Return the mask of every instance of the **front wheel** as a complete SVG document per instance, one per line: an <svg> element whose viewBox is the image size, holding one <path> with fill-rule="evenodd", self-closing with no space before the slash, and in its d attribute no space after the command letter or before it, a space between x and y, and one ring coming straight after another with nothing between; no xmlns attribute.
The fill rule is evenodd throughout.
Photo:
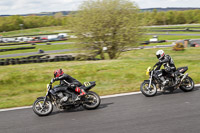
<svg viewBox="0 0 200 133"><path fill-rule="evenodd" d="M43 107L44 99L45 98L41 98L39 99L38 99L34 102L33 107L32 107L34 112L39 116L45 116L49 115L52 111L53 110L53 106L50 100L49 102L48 99L44 105Z"/></svg>
<svg viewBox="0 0 200 133"><path fill-rule="evenodd" d="M101 100L98 94L94 93L96 92L89 91L85 97L85 101L83 105L84 108L89 110L98 108L101 102Z"/></svg>
<svg viewBox="0 0 200 133"><path fill-rule="evenodd" d="M185 92L188 92L193 90L194 88L194 82L191 77L187 76L182 82L180 86L180 89Z"/></svg>
<svg viewBox="0 0 200 133"><path fill-rule="evenodd" d="M156 85L153 83L151 83L150 89L149 86L149 82L151 81L145 81L141 84L140 89L140 90L144 96L145 95L147 97L151 97L156 95L157 91Z"/></svg>

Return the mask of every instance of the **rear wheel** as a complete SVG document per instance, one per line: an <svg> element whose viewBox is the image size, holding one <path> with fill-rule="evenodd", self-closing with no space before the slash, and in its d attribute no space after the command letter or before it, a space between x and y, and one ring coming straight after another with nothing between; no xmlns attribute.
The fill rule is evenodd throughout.
<svg viewBox="0 0 200 133"><path fill-rule="evenodd" d="M98 108L101 102L101 100L99 96L97 96L99 95L94 92L90 91L89 91L85 97L85 103L83 105L84 108L89 110Z"/></svg>
<svg viewBox="0 0 200 133"><path fill-rule="evenodd" d="M180 89L185 92L188 92L193 90L194 88L194 82L191 77L187 76L182 82L180 86Z"/></svg>
<svg viewBox="0 0 200 133"><path fill-rule="evenodd" d="M34 112L38 115L41 116L45 116L49 115L52 111L53 110L53 106L51 102L52 101L46 101L45 105L43 106L42 106L44 102L44 98L39 98L41 99L38 99L34 102L33 107L32 106Z"/></svg>
<svg viewBox="0 0 200 133"><path fill-rule="evenodd" d="M143 94L144 95L148 97L151 97L156 95L157 91L156 85L153 83L151 83L150 89L149 86L149 82L151 81L145 81L141 84L140 89L140 90Z"/></svg>

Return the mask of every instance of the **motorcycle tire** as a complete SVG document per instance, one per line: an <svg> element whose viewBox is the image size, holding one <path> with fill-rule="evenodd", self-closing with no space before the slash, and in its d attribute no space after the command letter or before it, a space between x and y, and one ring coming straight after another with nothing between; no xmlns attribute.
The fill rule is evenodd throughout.
<svg viewBox="0 0 200 133"><path fill-rule="evenodd" d="M98 108L101 102L101 100L98 94L94 93L96 92L89 91L89 93L88 91L86 96L88 99L91 98L91 100L94 100L94 103L93 101L89 102L85 102L83 105L84 108L88 110L90 110Z"/></svg>
<svg viewBox="0 0 200 133"><path fill-rule="evenodd" d="M140 89L141 92L143 92L141 93L147 97L152 97L156 95L157 93L157 89L155 84L153 83L151 83L151 86L149 91L147 88L149 85L149 81L145 81L141 84Z"/></svg>
<svg viewBox="0 0 200 133"><path fill-rule="evenodd" d="M44 102L44 98L39 98L41 99L37 99L33 104L32 108L35 114L37 114L39 116L46 116L50 114L53 110L53 103L52 105L51 101L46 101L46 104L44 108L41 107L42 103Z"/></svg>
<svg viewBox="0 0 200 133"><path fill-rule="evenodd" d="M182 81L182 82L179 88L183 91L186 92L192 91L194 88L194 82L192 78L188 76ZM190 85L188 88L188 83Z"/></svg>

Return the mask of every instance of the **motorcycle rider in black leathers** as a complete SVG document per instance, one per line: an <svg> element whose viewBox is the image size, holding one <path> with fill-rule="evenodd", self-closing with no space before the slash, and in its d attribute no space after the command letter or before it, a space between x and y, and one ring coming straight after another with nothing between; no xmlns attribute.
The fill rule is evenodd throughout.
<svg viewBox="0 0 200 133"><path fill-rule="evenodd" d="M57 69L59 70L55 70L54 73L54 77L51 81L52 84L54 82L60 80L60 85L54 86L54 89L51 90L51 93L55 95L58 92L62 91L66 91L68 88L73 90L74 91L79 93L78 97L75 100L75 101L80 100L80 97L85 95L86 94L85 90L81 87L82 85L79 81L69 75L65 74L64 73L62 70L63 69ZM64 99L66 98L64 97L59 101L65 101Z"/></svg>
<svg viewBox="0 0 200 133"><path fill-rule="evenodd" d="M156 70L158 70L157 73L157 78L161 79L162 80L162 84L165 85L170 81L168 79L164 79L163 75L164 76L170 76L174 77L175 81L175 85L177 84L179 80L178 79L177 73L175 72L176 70L176 68L172 58L168 55L165 55L164 51L162 50L158 50L156 53L156 55L159 60L159 61L160 62L156 63L157 67ZM164 68L165 69L160 70L160 69L163 64Z"/></svg>

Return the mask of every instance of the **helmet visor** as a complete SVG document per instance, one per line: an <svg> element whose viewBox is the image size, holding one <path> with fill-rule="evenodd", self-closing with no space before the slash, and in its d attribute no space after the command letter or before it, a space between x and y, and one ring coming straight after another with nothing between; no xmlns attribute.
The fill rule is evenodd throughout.
<svg viewBox="0 0 200 133"><path fill-rule="evenodd" d="M57 77L57 72L55 72L54 75L54 77Z"/></svg>
<svg viewBox="0 0 200 133"><path fill-rule="evenodd" d="M156 55L159 60L161 56L160 55Z"/></svg>

